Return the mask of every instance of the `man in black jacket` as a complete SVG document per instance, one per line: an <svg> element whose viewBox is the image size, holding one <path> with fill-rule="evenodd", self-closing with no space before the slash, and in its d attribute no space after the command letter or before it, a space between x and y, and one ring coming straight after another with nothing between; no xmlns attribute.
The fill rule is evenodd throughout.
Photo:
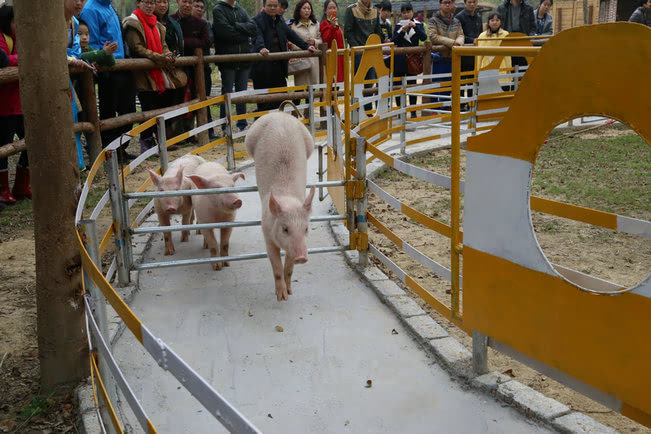
<svg viewBox="0 0 651 434"><path fill-rule="evenodd" d="M245 54L251 52L250 38L255 37L257 30L256 25L244 9L234 0L224 0L217 3L213 10L213 20L212 29L216 54ZM232 93L234 86L236 92L246 90L249 76L250 64L241 62L229 62L217 65L220 71L222 83L222 95ZM239 119L236 124L240 131L244 131L247 127L247 119ZM236 113L240 115L246 113L246 104L236 104ZM220 117L225 117L225 108L222 104ZM222 130L226 129L224 124Z"/></svg>
<svg viewBox="0 0 651 434"><path fill-rule="evenodd" d="M271 52L282 52L287 51L287 40L304 50L316 51L315 46L310 46L292 30L286 24L278 13L278 0L264 0L264 10L253 19L257 27L257 33L253 42L253 50L266 57ZM255 89L263 89L277 87L285 87L288 68L288 60L279 60L275 61L262 61L254 64L251 75ZM276 109L280 106L280 102L258 103L258 111Z"/></svg>
<svg viewBox="0 0 651 434"><path fill-rule="evenodd" d="M525 0L504 0L504 3L499 6L497 11L502 17L503 28L510 33L517 32L530 36L535 35L536 27L534 12L532 6ZM512 57L512 65L526 66L528 61L523 57Z"/></svg>
<svg viewBox="0 0 651 434"><path fill-rule="evenodd" d="M478 0L464 0L464 9L457 15L455 17L461 24L464 35L464 44L474 44L475 39L483 32L482 15L476 11ZM470 71L474 70L474 56L465 56L461 58L461 71Z"/></svg>

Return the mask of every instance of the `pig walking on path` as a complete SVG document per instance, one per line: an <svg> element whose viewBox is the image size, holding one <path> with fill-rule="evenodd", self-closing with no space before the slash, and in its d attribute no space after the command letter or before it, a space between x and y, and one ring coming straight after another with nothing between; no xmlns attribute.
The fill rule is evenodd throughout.
<svg viewBox="0 0 651 434"><path fill-rule="evenodd" d="M287 300L291 290L291 280L294 264L307 262L307 252L306 241L310 213L315 190L313 186L307 198L305 197L307 161L314 148L314 142L308 130L300 121L288 114L278 112L264 115L254 123L246 136L245 145L248 153L254 160L262 211L262 228L268 256L273 270L277 300ZM281 249L286 252L284 268L281 257Z"/></svg>
<svg viewBox="0 0 651 434"><path fill-rule="evenodd" d="M201 157L188 154L177 159L170 163L166 172L163 176L149 170L150 177L157 191L165 191L188 190L192 189L193 185L187 175L192 174L197 167L207 161ZM193 211L191 198L188 196L177 196L173 197L154 198L154 205L161 226L170 226L170 217L175 214L182 214L182 224L187 225L191 224ZM171 232L164 232L165 248L164 255L173 255L175 251ZM181 242L187 242L189 239L189 231L183 230L181 237Z"/></svg>
<svg viewBox="0 0 651 434"><path fill-rule="evenodd" d="M242 206L242 201L236 193L222 193L207 195L192 195L192 202L198 224L209 223L232 222L235 220L237 210ZM245 175L241 173L229 174L221 164L213 162L205 162L196 168L190 177L198 189L234 187L235 182L238 178L245 179ZM204 248L210 247L210 257L228 256L229 244L232 228L221 228L219 249L213 229L201 229L204 239ZM225 266L230 266L229 262L212 263L213 270L220 270Z"/></svg>

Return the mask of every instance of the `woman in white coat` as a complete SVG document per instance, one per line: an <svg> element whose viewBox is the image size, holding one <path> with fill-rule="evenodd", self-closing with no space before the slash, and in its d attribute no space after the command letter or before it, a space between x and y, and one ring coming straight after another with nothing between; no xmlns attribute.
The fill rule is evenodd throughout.
<svg viewBox="0 0 651 434"><path fill-rule="evenodd" d="M309 0L300 0L296 6L289 27L311 46L317 46L322 42L320 32L320 27L314 15L312 5ZM294 82L297 86L302 85L319 84L319 62L317 57L306 58L311 65L309 69L294 73ZM293 46L292 50L298 50L298 47Z"/></svg>

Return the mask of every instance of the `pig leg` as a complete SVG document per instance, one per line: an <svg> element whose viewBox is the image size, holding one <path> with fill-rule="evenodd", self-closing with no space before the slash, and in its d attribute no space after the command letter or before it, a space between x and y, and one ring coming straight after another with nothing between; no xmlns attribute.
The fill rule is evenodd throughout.
<svg viewBox="0 0 651 434"><path fill-rule="evenodd" d="M220 233L220 256L224 257L229 255L229 240L232 232L232 228L221 228ZM223 266L230 266L230 263L226 261L227 262L223 262Z"/></svg>
<svg viewBox="0 0 651 434"><path fill-rule="evenodd" d="M287 286L284 279L283 266L280 250L275 244L267 242L267 251L274 275L275 287L277 297L277 301L288 300Z"/></svg>
<svg viewBox="0 0 651 434"><path fill-rule="evenodd" d="M293 272L294 266L294 258L287 253L285 257L284 270L284 276L288 294L292 294L291 287L291 280Z"/></svg>
<svg viewBox="0 0 651 434"><path fill-rule="evenodd" d="M188 225L192 223L192 210L190 210L189 213L183 214L182 217L182 224L184 225ZM188 242L189 240L190 231L185 229L182 233L181 242Z"/></svg>
<svg viewBox="0 0 651 434"><path fill-rule="evenodd" d="M204 243L207 244L210 249L210 257L219 257L218 250L218 245L214 233L212 229L205 229L201 231L204 237ZM222 263L213 263L212 266L213 270L221 270L223 266Z"/></svg>
<svg viewBox="0 0 651 434"><path fill-rule="evenodd" d="M172 236L171 232L164 232L163 235L164 236L165 248L164 255L174 255L175 251L174 245L172 240ZM159 222L161 226L170 226L170 219L168 214L162 213L157 214L159 218Z"/></svg>

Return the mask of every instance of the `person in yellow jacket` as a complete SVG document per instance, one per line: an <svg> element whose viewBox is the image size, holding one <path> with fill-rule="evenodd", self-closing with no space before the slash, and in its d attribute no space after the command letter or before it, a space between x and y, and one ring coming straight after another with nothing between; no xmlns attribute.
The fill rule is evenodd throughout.
<svg viewBox="0 0 651 434"><path fill-rule="evenodd" d="M476 40L477 46L499 46L504 38L510 33L502 28L502 18L500 14L495 11L488 16L488 26L487 30L480 34ZM477 56L477 70L479 71L486 68L493 60L495 56ZM511 68L511 56L504 56L499 66L500 70ZM501 79L499 83L510 83L511 79ZM507 72L500 72L503 74Z"/></svg>

